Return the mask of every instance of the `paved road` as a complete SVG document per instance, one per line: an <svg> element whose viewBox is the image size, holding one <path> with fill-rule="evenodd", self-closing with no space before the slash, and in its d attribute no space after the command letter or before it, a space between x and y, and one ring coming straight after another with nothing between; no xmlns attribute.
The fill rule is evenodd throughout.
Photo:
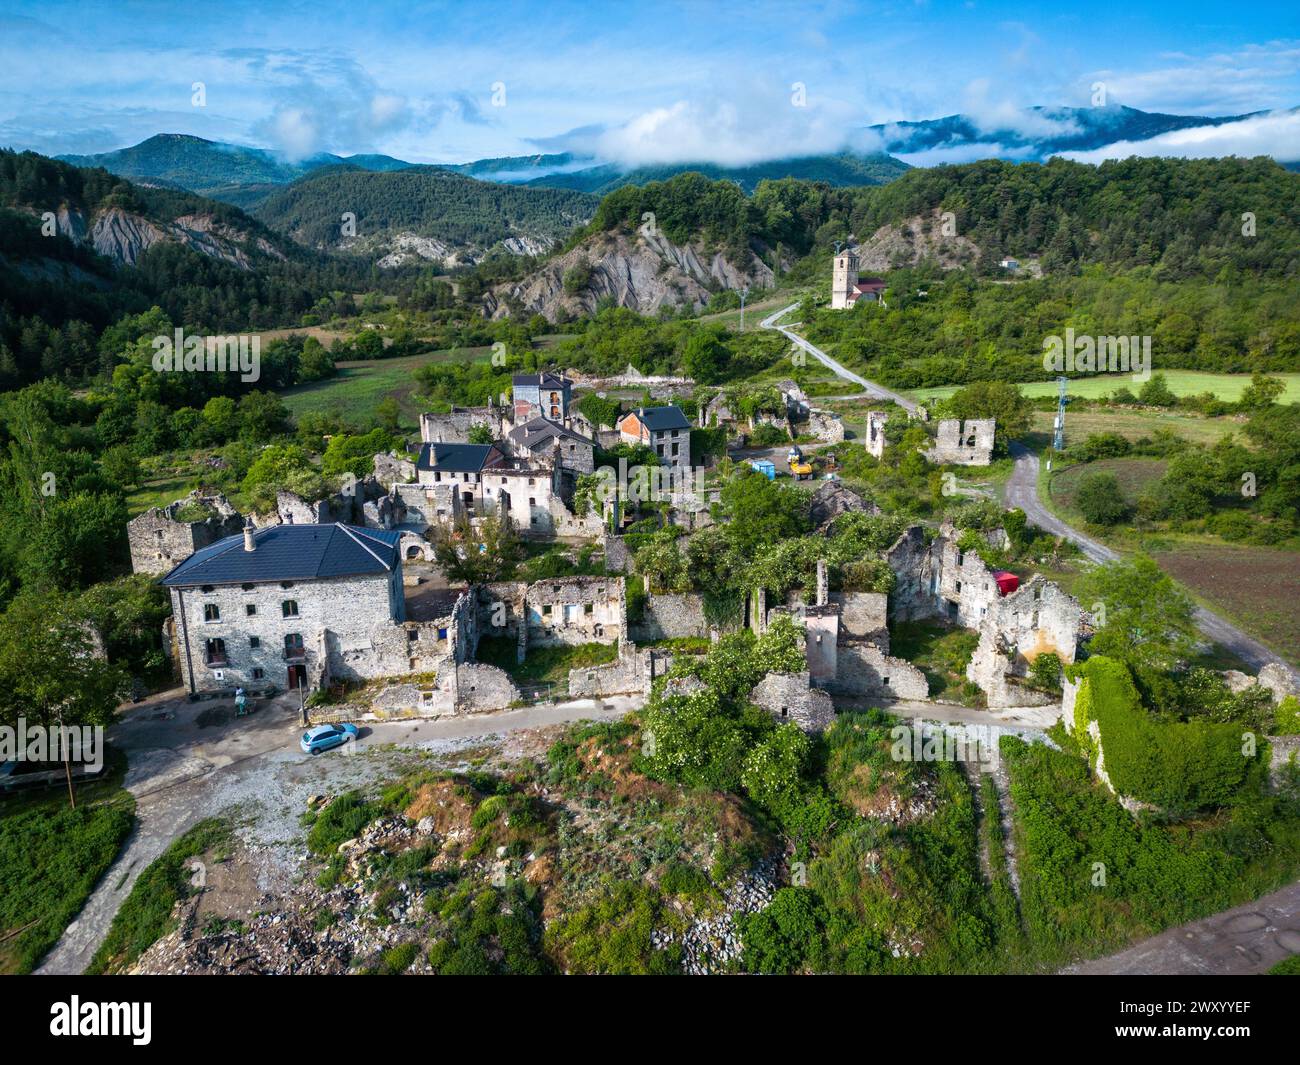
<svg viewBox="0 0 1300 1065"><path fill-rule="evenodd" d="M260 816L296 823L306 794L350 788L399 769L386 757L348 757L348 748L312 758L298 749L299 717L295 699L284 696L263 705L249 718L234 719L232 704L210 701L190 703L178 692L175 697L132 708L110 729L109 738L126 752L129 764L125 785L136 798L136 824L121 853L92 893L85 906L38 968L37 973L82 974L106 935L113 917L140 873L178 837L199 821L234 806L261 805ZM644 702L639 696L538 705L494 714L407 722L377 723L364 728L360 747L430 748L579 720L616 720Z"/></svg>
<svg viewBox="0 0 1300 1065"><path fill-rule="evenodd" d="M1011 452L1015 461L1013 471L1004 488L1005 505L1022 509L1032 523L1055 535L1065 537L1078 545L1086 557L1095 562L1111 561L1120 557L1117 552L1071 527L1047 509L1038 496L1039 457L1022 444L1012 443ZM1276 654L1217 614L1199 606L1195 609L1194 617L1198 627L1207 638L1228 649L1257 670L1269 662L1280 663L1297 677L1295 669Z"/></svg>
<svg viewBox="0 0 1300 1065"><path fill-rule="evenodd" d="M1114 955L1067 967L1061 972L1068 975L1244 975L1264 973L1279 961L1300 952L1300 881L1258 900L1164 932Z"/></svg>
<svg viewBox="0 0 1300 1065"><path fill-rule="evenodd" d="M793 331L791 326L776 324L778 320L799 307L798 302L772 313L760 323L762 328L776 329L799 348L812 355L829 368L838 376L861 386L865 394L881 399L892 401L910 413L914 413L918 407L915 402L878 384L869 381L854 373ZM852 396L834 398L857 398Z"/></svg>

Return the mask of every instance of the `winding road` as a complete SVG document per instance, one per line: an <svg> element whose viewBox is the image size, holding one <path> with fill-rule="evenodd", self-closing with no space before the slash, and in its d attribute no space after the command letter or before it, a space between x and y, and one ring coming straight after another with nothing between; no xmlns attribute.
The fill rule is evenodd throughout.
<svg viewBox="0 0 1300 1065"><path fill-rule="evenodd" d="M1089 560L1099 563L1117 560L1121 556L1112 549L1068 525L1045 507L1038 497L1039 457L1022 444L1012 443L1013 471L1004 488L1004 505L1022 509L1031 523L1054 535L1063 537L1075 543ZM1300 674L1277 654L1217 614L1197 605L1194 615L1197 626L1206 637L1227 649L1256 670L1270 663L1276 663L1289 671L1293 679L1300 683ZM762 321L762 327L778 330L799 348L816 358L840 377L861 386L864 395L892 401L913 414L917 409L916 403L854 373L793 331L793 326L777 324L778 320L800 306L796 303L773 313Z"/></svg>

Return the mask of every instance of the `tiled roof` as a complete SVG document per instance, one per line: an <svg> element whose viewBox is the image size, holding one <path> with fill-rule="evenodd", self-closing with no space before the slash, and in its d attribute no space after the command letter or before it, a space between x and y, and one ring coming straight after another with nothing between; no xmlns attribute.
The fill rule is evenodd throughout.
<svg viewBox="0 0 1300 1065"><path fill-rule="evenodd" d="M494 445L486 444L452 443L425 443L421 449L417 465L417 470L435 470L453 473L477 473L483 469L494 449Z"/></svg>
<svg viewBox="0 0 1300 1065"><path fill-rule="evenodd" d="M650 430L654 432L677 429L690 429L690 424L681 410L675 405L657 407L640 408L628 414L636 414L640 421Z"/></svg>
<svg viewBox="0 0 1300 1065"><path fill-rule="evenodd" d="M593 442L583 435L545 418L536 417L510 430L509 438L517 442L530 451L547 440L558 437L589 445Z"/></svg>
<svg viewBox="0 0 1300 1065"><path fill-rule="evenodd" d="M400 532L368 529L341 524L281 524L254 531L255 550L245 550L243 533L227 537L194 553L162 579L163 585L176 587L312 579L388 573L398 564Z"/></svg>

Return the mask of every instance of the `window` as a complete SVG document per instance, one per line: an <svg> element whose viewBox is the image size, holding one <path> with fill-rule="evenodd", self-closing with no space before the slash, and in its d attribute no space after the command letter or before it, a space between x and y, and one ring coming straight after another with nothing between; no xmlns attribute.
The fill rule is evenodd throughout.
<svg viewBox="0 0 1300 1065"><path fill-rule="evenodd" d="M203 585L200 590L205 594L211 594L214 590L214 585Z"/></svg>
<svg viewBox="0 0 1300 1065"><path fill-rule="evenodd" d="M245 591L250 591L254 590L255 585L251 583L245 583L241 585L241 589Z"/></svg>
<svg viewBox="0 0 1300 1065"><path fill-rule="evenodd" d="M246 616L255 616L257 613L257 608L255 604L250 603L246 605Z"/></svg>
<svg viewBox="0 0 1300 1065"><path fill-rule="evenodd" d="M291 589L294 585L294 581L282 581L279 586L283 589Z"/></svg>
<svg viewBox="0 0 1300 1065"><path fill-rule="evenodd" d="M260 637L256 636L249 636L249 645L251 649L255 649L260 648Z"/></svg>
<svg viewBox="0 0 1300 1065"><path fill-rule="evenodd" d="M286 618L299 617L299 609L296 600L286 600L282 602L282 616Z"/></svg>
<svg viewBox="0 0 1300 1065"><path fill-rule="evenodd" d="M961 581L959 580L955 582L955 590L958 595L961 591Z"/></svg>
<svg viewBox="0 0 1300 1065"><path fill-rule="evenodd" d="M542 613L543 617L547 617L551 616L552 608L550 604L545 604L542 609Z"/></svg>
<svg viewBox="0 0 1300 1065"><path fill-rule="evenodd" d="M529 497L529 506L531 507L536 506L536 501L535 497Z"/></svg>
<svg viewBox="0 0 1300 1065"><path fill-rule="evenodd" d="M259 667L255 667L252 671L252 678L255 680L263 679L265 674L263 669Z"/></svg>
<svg viewBox="0 0 1300 1065"><path fill-rule="evenodd" d="M204 622L215 622L220 620L220 614L219 607L215 604L204 604Z"/></svg>
<svg viewBox="0 0 1300 1065"><path fill-rule="evenodd" d="M586 603L584 606L584 614L588 615L592 615L594 607L592 603Z"/></svg>
<svg viewBox="0 0 1300 1065"><path fill-rule="evenodd" d="M208 639L205 644L204 662L210 666L223 666L228 664L224 640L218 638L214 639Z"/></svg>
<svg viewBox="0 0 1300 1065"><path fill-rule="evenodd" d="M303 657L304 653L303 639L300 633L290 633L285 635L284 640L284 658L289 659Z"/></svg>

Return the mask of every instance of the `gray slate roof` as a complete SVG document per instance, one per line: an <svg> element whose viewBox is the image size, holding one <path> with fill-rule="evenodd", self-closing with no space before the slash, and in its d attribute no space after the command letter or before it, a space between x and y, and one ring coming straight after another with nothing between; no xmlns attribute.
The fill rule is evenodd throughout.
<svg viewBox="0 0 1300 1065"><path fill-rule="evenodd" d="M531 450L547 440L555 438L567 439L590 446L594 443L589 438L562 425L544 418L536 417L512 429L508 435L510 439Z"/></svg>
<svg viewBox="0 0 1300 1065"><path fill-rule="evenodd" d="M417 465L418 470L435 470L453 473L478 473L483 469L495 445L487 444L453 443L425 443L421 449Z"/></svg>
<svg viewBox="0 0 1300 1065"><path fill-rule="evenodd" d="M389 573L399 564L398 544L402 533L340 524L281 524L254 531L255 551L245 551L243 533L227 537L192 554L162 579L162 584L172 587L314 579Z"/></svg>
<svg viewBox="0 0 1300 1065"><path fill-rule="evenodd" d="M666 406L641 408L628 413L635 413L645 426L653 432L678 429L690 429L690 423L677 405Z"/></svg>

